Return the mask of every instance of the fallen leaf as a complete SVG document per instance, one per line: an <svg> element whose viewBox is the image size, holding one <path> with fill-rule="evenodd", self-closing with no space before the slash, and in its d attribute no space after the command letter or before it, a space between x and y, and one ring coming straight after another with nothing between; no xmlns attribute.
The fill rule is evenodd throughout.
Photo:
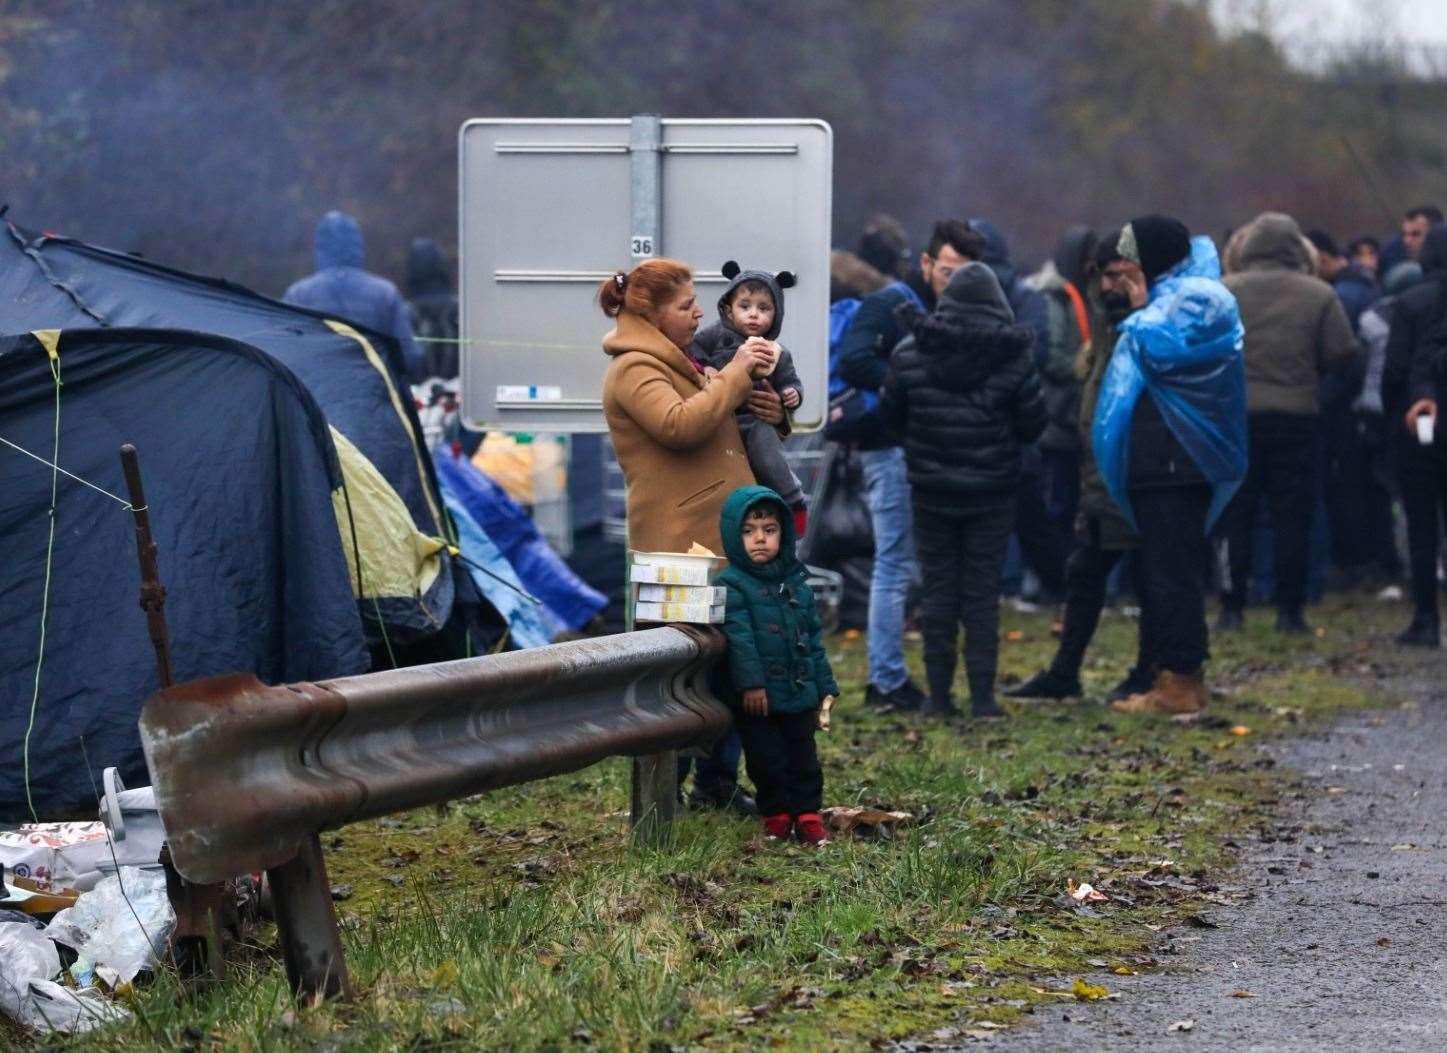
<svg viewBox="0 0 1447 1053"><path fill-rule="evenodd" d="M1386 937L1381 937L1376 942L1379 947L1389 947L1392 941Z"/></svg>
<svg viewBox="0 0 1447 1053"><path fill-rule="evenodd" d="M1241 999L1251 998L1255 997L1253 993L1243 989L1244 990L1237 990L1232 993L1231 997Z"/></svg>
<svg viewBox="0 0 1447 1053"><path fill-rule="evenodd" d="M1189 1032L1194 1029L1195 1023L1195 1019L1185 1019L1174 1022L1167 1027L1167 1033L1182 1032Z"/></svg>
<svg viewBox="0 0 1447 1053"><path fill-rule="evenodd" d="M1409 843L1401 843L1393 845L1390 850L1395 852L1400 851L1413 851L1418 850L1418 846L1416 844L1408 842Z"/></svg>
<svg viewBox="0 0 1447 1053"><path fill-rule="evenodd" d="M1252 733L1250 728L1244 725L1235 725L1230 728L1230 734L1237 736L1245 736Z"/></svg>
<svg viewBox="0 0 1447 1053"><path fill-rule="evenodd" d="M1020 630L1011 630L1006 633L1006 639L1013 642L1018 642L1024 640L1025 636L1024 632Z"/></svg>
<svg viewBox="0 0 1447 1053"><path fill-rule="evenodd" d="M1093 1001L1109 997L1110 993L1106 987L1087 983L1083 978L1076 978L1072 987L1071 994L1080 1001Z"/></svg>
<svg viewBox="0 0 1447 1053"><path fill-rule="evenodd" d="M1137 971L1125 965L1117 965L1112 971L1115 975L1126 976L1130 976L1137 975Z"/></svg>

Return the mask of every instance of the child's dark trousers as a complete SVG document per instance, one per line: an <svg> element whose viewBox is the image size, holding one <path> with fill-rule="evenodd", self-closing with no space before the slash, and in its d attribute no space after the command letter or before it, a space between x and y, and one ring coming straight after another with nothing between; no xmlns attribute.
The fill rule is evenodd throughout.
<svg viewBox="0 0 1447 1053"><path fill-rule="evenodd" d="M799 713L775 714L759 717L737 712L737 729L742 740L747 771L756 789L756 799L761 815L789 814L795 816L819 811L822 803L823 776L814 741L818 715L816 709Z"/></svg>

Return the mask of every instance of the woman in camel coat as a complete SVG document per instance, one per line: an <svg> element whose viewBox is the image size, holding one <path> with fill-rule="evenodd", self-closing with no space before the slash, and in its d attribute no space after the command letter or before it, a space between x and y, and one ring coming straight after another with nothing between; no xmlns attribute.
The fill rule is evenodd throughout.
<svg viewBox="0 0 1447 1053"><path fill-rule="evenodd" d="M709 374L685 353L704 314L697 304L690 269L674 260L654 259L607 279L597 293L601 308L617 325L603 340L603 350L612 358L603 386L603 406L617 457L627 482L629 548L639 551L684 551L696 542L719 554L724 551L718 528L723 501L737 488L755 483L733 413L746 401L759 419L778 426L785 417L777 394L752 390L753 376L766 370L772 359L768 346L757 342L744 346L724 370Z"/></svg>

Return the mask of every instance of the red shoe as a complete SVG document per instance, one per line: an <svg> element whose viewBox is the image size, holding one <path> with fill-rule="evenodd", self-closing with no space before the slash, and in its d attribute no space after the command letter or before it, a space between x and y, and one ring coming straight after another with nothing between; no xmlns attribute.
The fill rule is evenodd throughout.
<svg viewBox="0 0 1447 1053"><path fill-rule="evenodd" d="M806 844L819 846L829 844L829 837L821 815L817 813L805 813L798 816L795 821L795 832L798 840Z"/></svg>
<svg viewBox="0 0 1447 1053"><path fill-rule="evenodd" d="M796 540L802 540L806 533L808 521L808 515L807 510L803 508L795 509L793 514Z"/></svg>
<svg viewBox="0 0 1447 1053"><path fill-rule="evenodd" d="M785 839L789 837L793 823L792 817L786 813L762 817L762 822L767 836L779 839Z"/></svg>

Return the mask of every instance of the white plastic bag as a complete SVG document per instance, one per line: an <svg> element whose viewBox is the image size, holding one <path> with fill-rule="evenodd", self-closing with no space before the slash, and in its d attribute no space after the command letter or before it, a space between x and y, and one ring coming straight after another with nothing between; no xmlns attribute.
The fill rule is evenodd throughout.
<svg viewBox="0 0 1447 1053"><path fill-rule="evenodd" d="M116 874L103 877L92 890L81 895L74 906L56 914L45 931L52 939L71 947L96 965L96 975L113 986L130 982L141 969L151 966L163 953L176 924L176 915L168 899L164 870L124 866Z"/></svg>
<svg viewBox="0 0 1447 1053"><path fill-rule="evenodd" d="M29 999L30 981L35 980L48 980L60 973L60 960L54 944L45 932L25 922L17 921L0 922L0 1012L25 1024L31 1023Z"/></svg>
<svg viewBox="0 0 1447 1053"><path fill-rule="evenodd" d="M107 1023L129 1018L130 1012L123 1007L107 1000L100 990L93 988L73 990L50 980L34 979L30 981L26 1009L29 1015L23 1022L38 1031L84 1032Z"/></svg>

